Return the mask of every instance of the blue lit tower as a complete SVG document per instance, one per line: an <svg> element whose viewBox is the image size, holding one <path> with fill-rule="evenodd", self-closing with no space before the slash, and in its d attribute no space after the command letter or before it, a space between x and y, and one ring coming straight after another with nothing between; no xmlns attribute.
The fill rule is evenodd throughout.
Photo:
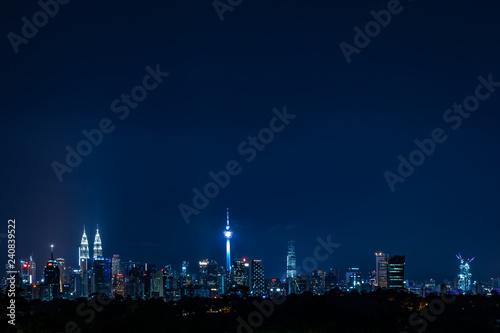
<svg viewBox="0 0 500 333"><path fill-rule="evenodd" d="M468 259L466 260L462 258L460 252L459 254L455 256L460 260L460 273L458 276L459 280L458 281L458 286L459 288L464 294L468 292L471 288L471 280L470 265L468 264L474 260L474 256L472 259Z"/></svg>
<svg viewBox="0 0 500 333"><path fill-rule="evenodd" d="M233 232L231 230L229 224L229 209L227 209L227 222L226 227L224 231L224 235L226 239L226 269L227 271L231 271L230 249L230 240L232 237Z"/></svg>

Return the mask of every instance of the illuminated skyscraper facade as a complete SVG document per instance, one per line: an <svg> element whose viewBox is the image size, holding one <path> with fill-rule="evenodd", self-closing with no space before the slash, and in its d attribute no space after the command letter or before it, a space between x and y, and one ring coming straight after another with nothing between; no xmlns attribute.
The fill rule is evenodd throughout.
<svg viewBox="0 0 500 333"><path fill-rule="evenodd" d="M389 256L388 254L379 252L380 253L375 253L376 259L376 277L375 286L378 287L383 288L387 288L388 284L387 277L388 272L387 271L387 261Z"/></svg>
<svg viewBox="0 0 500 333"><path fill-rule="evenodd" d="M33 261L33 257L31 254L29 261L29 284L37 283L36 276L36 264L34 260Z"/></svg>
<svg viewBox="0 0 500 333"><path fill-rule="evenodd" d="M232 274L232 279L233 285L234 287L239 286L249 286L249 278L250 266L248 261L244 258L242 259L236 259L233 261Z"/></svg>
<svg viewBox="0 0 500 333"><path fill-rule="evenodd" d="M210 260L207 259L199 261L199 284L206 287L207 285L207 272L209 261Z"/></svg>
<svg viewBox="0 0 500 333"><path fill-rule="evenodd" d="M214 260L210 260L207 265L206 272L206 284L209 294L207 295L211 298L217 296L218 290L218 271L217 262Z"/></svg>
<svg viewBox="0 0 500 333"><path fill-rule="evenodd" d="M78 296L83 297L88 297L89 293L89 277L88 273L89 265L89 256L90 254L88 240L85 230L85 225L79 249L79 255L80 277L78 278L76 283L79 284L74 288L79 292Z"/></svg>
<svg viewBox="0 0 500 333"><path fill-rule="evenodd" d="M294 245L294 241L292 240L288 242L287 259L287 278L292 278L296 276L297 275L296 266L296 258Z"/></svg>
<svg viewBox="0 0 500 333"><path fill-rule="evenodd" d="M347 272L346 273L346 281L345 279L346 286L348 290L356 289L360 292L362 285L362 277L359 268L349 268Z"/></svg>
<svg viewBox="0 0 500 333"><path fill-rule="evenodd" d="M87 271L88 267L89 252L89 248L88 239L85 230L85 225L84 227L84 231L82 236L81 243L79 249L79 261L80 269L82 272Z"/></svg>
<svg viewBox="0 0 500 333"><path fill-rule="evenodd" d="M252 259L250 266L250 292L252 296L264 296L266 293L265 283L264 276L264 269L262 264L262 260L258 259Z"/></svg>
<svg viewBox="0 0 500 333"><path fill-rule="evenodd" d="M93 282L94 280L93 291L95 292L106 293L109 297L111 294L111 260L107 258L98 257L94 260L93 271Z"/></svg>
<svg viewBox="0 0 500 333"><path fill-rule="evenodd" d="M388 258L387 261L387 283L389 289L404 289L404 277L405 255L396 255Z"/></svg>
<svg viewBox="0 0 500 333"><path fill-rule="evenodd" d="M60 272L57 261L53 258L53 245L51 245L51 259L48 261L44 271L44 283L48 288L48 294L47 300L51 300L51 299L59 297L61 288L60 283Z"/></svg>
<svg viewBox="0 0 500 333"><path fill-rule="evenodd" d="M325 288L326 272L322 270L314 270L311 274L311 291L312 293L317 295L321 295L325 293Z"/></svg>
<svg viewBox="0 0 500 333"><path fill-rule="evenodd" d="M463 259L461 255L459 253L456 257L460 260L460 273L458 276L458 287L461 291L464 294L471 290L471 278L472 274L470 272L470 262L471 262L476 258L468 259Z"/></svg>
<svg viewBox="0 0 500 333"><path fill-rule="evenodd" d="M99 234L98 225L94 241L93 248L93 258L95 261L98 257L102 257L102 247L101 238Z"/></svg>
<svg viewBox="0 0 500 333"><path fill-rule="evenodd" d="M233 233L230 228L229 221L229 209L227 209L227 220L226 227L224 231L224 236L226 240L226 270L231 271L231 267L230 250L230 240L232 237Z"/></svg>

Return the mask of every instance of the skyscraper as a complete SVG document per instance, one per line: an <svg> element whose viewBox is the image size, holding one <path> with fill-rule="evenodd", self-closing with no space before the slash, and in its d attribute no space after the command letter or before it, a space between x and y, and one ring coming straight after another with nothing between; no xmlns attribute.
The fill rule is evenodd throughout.
<svg viewBox="0 0 500 333"><path fill-rule="evenodd" d="M340 269L336 268L331 268L327 275L325 277L325 291L327 292L339 286L340 280Z"/></svg>
<svg viewBox="0 0 500 333"><path fill-rule="evenodd" d="M37 283L36 278L36 264L34 260L33 261L33 257L31 254L29 261L29 282L30 284Z"/></svg>
<svg viewBox="0 0 500 333"><path fill-rule="evenodd" d="M102 257L102 249L101 238L99 234L98 225L94 241L93 248L93 258L94 260L98 258L98 257Z"/></svg>
<svg viewBox="0 0 500 333"><path fill-rule="evenodd" d="M98 257L94 259L93 274L94 281L93 290L95 292L104 293L108 296L110 296L111 286L111 260L107 258Z"/></svg>
<svg viewBox="0 0 500 333"><path fill-rule="evenodd" d="M288 242L287 261L287 278L292 278L296 276L297 275L296 266L296 258L294 245L294 241L292 240Z"/></svg>
<svg viewBox="0 0 500 333"><path fill-rule="evenodd" d="M81 276L77 280L78 285L75 288L75 290L79 290L80 292L78 296L84 297L88 297L89 287L89 277L88 272L89 266L88 268L89 254L90 254L88 240L85 230L85 225L84 230L82 237L81 242L79 249L79 260L80 272L79 272Z"/></svg>
<svg viewBox="0 0 500 333"><path fill-rule="evenodd" d="M262 260L258 259L252 259L250 267L250 292L252 296L263 296L266 294L264 276L264 269L262 264Z"/></svg>
<svg viewBox="0 0 500 333"><path fill-rule="evenodd" d="M20 262L21 266L20 273L21 285L24 289L25 286L30 284L29 271L29 261L27 260L21 260Z"/></svg>
<svg viewBox="0 0 500 333"><path fill-rule="evenodd" d="M124 284L125 282L124 277L122 273L120 256L118 254L114 254L111 260L111 283L113 291L113 295L117 295L124 296Z"/></svg>
<svg viewBox="0 0 500 333"><path fill-rule="evenodd" d="M207 259L203 260L200 260L199 263L199 284L206 287L207 285L207 272L209 260Z"/></svg>
<svg viewBox="0 0 500 333"><path fill-rule="evenodd" d="M249 286L249 274L250 266L248 261L244 258L242 259L235 259L233 262L232 272L232 276L233 286Z"/></svg>
<svg viewBox="0 0 500 333"><path fill-rule="evenodd" d="M379 252L380 253L375 253L376 259L376 277L375 286L382 288L387 288L387 260L389 256L388 254Z"/></svg>
<svg viewBox="0 0 500 333"><path fill-rule="evenodd" d="M312 293L317 295L321 295L325 293L325 285L326 275L325 271L321 270L314 270L311 274L311 289Z"/></svg>
<svg viewBox="0 0 500 333"><path fill-rule="evenodd" d="M79 249L79 260L80 270L83 272L87 270L88 269L89 249L88 241L87 236L85 230L85 225L84 227L84 231L82 236L81 243Z"/></svg>
<svg viewBox="0 0 500 333"><path fill-rule="evenodd" d="M218 271L217 262L214 260L210 260L208 264L207 265L206 272L207 270L206 277L206 285L209 292L208 296L211 298L217 296L218 288Z"/></svg>
<svg viewBox="0 0 500 333"><path fill-rule="evenodd" d="M66 270L65 259L63 258L56 258L57 264L58 262L58 267L60 271L60 291L62 294L63 290L63 285L67 282Z"/></svg>
<svg viewBox="0 0 500 333"><path fill-rule="evenodd" d="M389 289L404 289L404 275L405 255L396 255L388 258L387 261L387 283Z"/></svg>
<svg viewBox="0 0 500 333"><path fill-rule="evenodd" d="M44 282L46 286L48 286L48 300L52 300L50 299L57 298L60 294L60 271L58 267L58 264L56 260L54 260L53 253L53 245L51 245L51 257L48 261L44 271Z"/></svg>
<svg viewBox="0 0 500 333"><path fill-rule="evenodd" d="M347 272L346 273L346 282L345 280L346 285L349 290L356 289L361 290L362 278L359 268L349 268Z"/></svg>
<svg viewBox="0 0 500 333"><path fill-rule="evenodd" d="M456 257L460 260L460 273L458 276L458 287L461 291L464 294L471 290L471 278L472 274L470 272L470 262L472 262L475 258L464 260L460 254L459 253Z"/></svg>
<svg viewBox="0 0 500 333"><path fill-rule="evenodd" d="M224 231L224 235L226 240L226 270L231 271L230 249L230 240L232 237L233 233L230 228L229 223L229 210L227 207L227 222L226 227Z"/></svg>

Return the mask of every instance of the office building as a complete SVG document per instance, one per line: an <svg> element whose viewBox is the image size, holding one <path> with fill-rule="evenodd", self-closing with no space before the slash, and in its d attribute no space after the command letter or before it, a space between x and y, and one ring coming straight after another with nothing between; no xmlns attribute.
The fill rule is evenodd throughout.
<svg viewBox="0 0 500 333"><path fill-rule="evenodd" d="M262 264L262 260L258 259L252 259L250 266L250 294L253 296L264 296L266 293L265 286L264 273L264 269Z"/></svg>
<svg viewBox="0 0 500 333"><path fill-rule="evenodd" d="M375 287L386 288L387 288L387 262L389 255L385 253L379 252L375 253L376 259L376 272Z"/></svg>
<svg viewBox="0 0 500 333"><path fill-rule="evenodd" d="M387 263L387 281L389 289L404 289L404 275L405 255L396 255L388 258Z"/></svg>
<svg viewBox="0 0 500 333"><path fill-rule="evenodd" d="M325 271L321 270L314 270L311 274L311 291L313 294L320 295L324 294L325 292L326 275Z"/></svg>
<svg viewBox="0 0 500 333"><path fill-rule="evenodd" d="M287 272L286 277L289 278L293 278L297 275L296 264L296 256L295 252L294 241L292 240L288 242L287 259Z"/></svg>

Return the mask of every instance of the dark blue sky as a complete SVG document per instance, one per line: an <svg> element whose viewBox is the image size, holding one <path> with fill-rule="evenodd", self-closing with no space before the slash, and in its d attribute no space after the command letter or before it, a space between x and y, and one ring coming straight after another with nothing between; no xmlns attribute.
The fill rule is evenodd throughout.
<svg viewBox="0 0 500 333"><path fill-rule="evenodd" d="M17 259L33 254L40 267L48 260L51 243L55 244L55 253L75 265L84 223L91 240L99 223L104 255L120 254L121 258L179 267L183 259L195 266L200 258L214 258L223 265L225 210L230 207L233 231L232 256L262 257L267 277L281 277L285 269L287 240L295 239L299 264L313 253L318 235L342 245L319 268L357 266L365 272L374 269L375 251L406 255L407 278L453 279L458 273L457 252L477 257L472 266L473 280L500 276L498 249L500 218L498 131L500 91L495 92L455 131L442 119L445 111L474 93L480 75L500 82L498 1L483 1L473 4L462 2L402 1L403 10L347 64L339 45L342 41L353 45L354 28L373 20L369 11L387 9L387 1L244 1L220 20L210 1L173 2L73 1L59 7L59 12L15 53L6 35L11 32L21 35L23 15L30 20L40 8L36 1L8 2L0 14L2 38L0 139L1 143L1 212L5 233L8 217L17 219ZM221 170L232 159L239 161L243 171L186 226L178 208L179 203L191 204L193 187L202 188L210 179L208 172ZM438 126L449 136L420 167L392 193L383 175L385 171L397 172L399 154L407 157L415 148L414 139L425 139ZM111 119L115 128L71 174L65 173L60 184L50 163L64 163L67 145L74 147L85 138L81 131L96 128L103 117ZM288 112L298 116L249 164L237 150L239 144L268 125L275 107L281 111L286 104ZM171 74L122 120L111 110L110 103L142 82L147 66L156 67Z"/></svg>

